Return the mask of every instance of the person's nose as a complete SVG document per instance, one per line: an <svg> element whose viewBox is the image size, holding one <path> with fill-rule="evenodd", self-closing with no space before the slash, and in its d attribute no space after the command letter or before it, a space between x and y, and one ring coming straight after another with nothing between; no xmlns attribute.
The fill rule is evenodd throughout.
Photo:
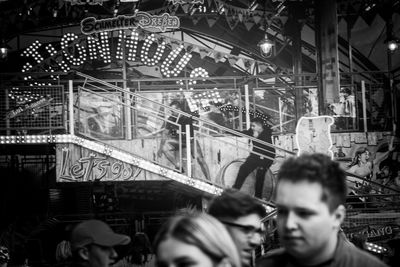
<svg viewBox="0 0 400 267"><path fill-rule="evenodd" d="M112 247L110 251L110 258L114 259L118 257L118 253L116 252L115 248Z"/></svg>
<svg viewBox="0 0 400 267"><path fill-rule="evenodd" d="M256 247L260 245L261 245L261 238L262 238L260 234L256 232L257 233L252 234L248 239L248 242L251 247Z"/></svg>
<svg viewBox="0 0 400 267"><path fill-rule="evenodd" d="M292 212L288 212L285 222L285 226L286 230L293 230L297 228L297 216Z"/></svg>

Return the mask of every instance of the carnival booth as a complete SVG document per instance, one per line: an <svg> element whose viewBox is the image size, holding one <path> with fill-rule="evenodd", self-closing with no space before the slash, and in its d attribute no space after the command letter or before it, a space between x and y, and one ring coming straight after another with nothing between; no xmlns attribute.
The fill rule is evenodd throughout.
<svg viewBox="0 0 400 267"><path fill-rule="evenodd" d="M71 224L86 218L100 218L133 237L144 233L151 241L161 223L178 209L187 208L206 209L211 198L234 185L240 167L251 153L274 161L265 173L259 200L268 212L265 222L267 231L266 244L258 251L264 253L275 240L275 209L272 199L278 170L285 159L304 153L324 153L340 163L348 174L348 213L343 229L349 239L359 235L382 255L390 251L390 241L399 238L400 196L399 158L400 142L396 135L398 112L396 90L398 83L399 57L390 57L392 71L383 66L379 59L381 44L373 46L369 54L362 50L362 45L350 42L352 37L364 29L366 35L375 36L376 30L363 28L361 10L357 19L343 21L318 5L304 6L301 1L269 1L173 0L161 1L54 0L48 1L15 1L23 7L9 1L0 1L2 45L0 67L0 124L1 212L7 216L2 223L1 242L8 242L14 252L23 247L25 252L17 257L38 264L45 262L50 264L56 260L49 247L62 241ZM261 141L245 133L254 118L262 119L263 126L271 130L271 142ZM367 176L351 167L360 150L368 151L373 166ZM256 170L249 175L240 189L254 196L256 189ZM346 1L342 5L329 3L338 13L347 11L354 1ZM316 11L326 14L327 18L315 16ZM374 13L376 20L382 23L378 13ZM275 157L268 153L275 150ZM319 27L314 29L316 19Z"/></svg>

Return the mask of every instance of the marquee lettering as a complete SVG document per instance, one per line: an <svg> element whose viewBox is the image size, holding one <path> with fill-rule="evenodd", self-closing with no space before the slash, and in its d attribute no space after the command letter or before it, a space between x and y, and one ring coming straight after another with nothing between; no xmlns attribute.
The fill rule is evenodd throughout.
<svg viewBox="0 0 400 267"><path fill-rule="evenodd" d="M161 15L152 15L146 12L138 11L134 16L130 16L120 15L116 17L112 18L100 19L99 20L94 17L90 17L86 18L81 21L81 33L88 35L101 32L127 29L131 29L139 27L144 29L147 28L152 28L159 29L164 32L168 29L176 29L180 27L180 21L178 17L169 15L167 12Z"/></svg>
<svg viewBox="0 0 400 267"><path fill-rule="evenodd" d="M102 156L96 154L91 152L87 157L81 157L73 163L70 157L70 153L68 148L63 148L62 150L60 162L60 173L59 177L60 181L70 181L81 182L97 180L111 181L114 180L133 180L141 173L142 169L131 165Z"/></svg>
<svg viewBox="0 0 400 267"><path fill-rule="evenodd" d="M366 229L350 233L346 235L348 238L352 239L355 234L359 234L369 239L380 239L389 237L394 234L394 233L399 231L399 226L394 226L388 225L383 227L375 228L367 227Z"/></svg>
<svg viewBox="0 0 400 267"><path fill-rule="evenodd" d="M36 64L44 63L50 65L44 67L55 71L61 68L61 71L68 72L71 66L79 66L83 64L87 58L93 60L100 59L107 64L111 63L111 53L110 42L108 32L102 31L95 37L92 35L78 39L78 35L71 33L67 33L62 36L61 41L61 51L57 51L52 44L46 44L45 49L41 49L43 45L38 41L36 41L23 51L21 55L28 58L33 59ZM136 57L136 52L140 49L142 53L140 59L145 65L152 66L160 62L161 64L161 73L166 77L177 77L193 56L184 50L183 44L170 51L168 55L161 62L165 49L166 44L164 42L159 45L156 52L150 56L149 50L149 46L157 44L155 35L149 35L143 44L141 50L138 46L139 35L136 31L132 31L131 36L126 36L124 32L120 30L119 41L117 47L116 59L122 59L123 50L127 55L127 59L133 61ZM43 71L43 69L34 68L30 62L26 62L22 68L22 72ZM54 57L54 60L43 60L49 56ZM122 36L126 37L124 44L122 41Z"/></svg>
<svg viewBox="0 0 400 267"><path fill-rule="evenodd" d="M169 15L168 13L165 13L161 15L157 16L158 15L152 15L148 13L139 11L136 15L138 22L138 26L142 28L154 28L159 29L164 32L165 31L170 28L175 29L180 27L180 22L178 17Z"/></svg>
<svg viewBox="0 0 400 267"><path fill-rule="evenodd" d="M119 15L118 17L97 20L96 18L92 17L85 18L81 22L81 33L88 35L105 31L110 31L126 29L135 28L138 26L136 21L137 21L136 17L132 16Z"/></svg>

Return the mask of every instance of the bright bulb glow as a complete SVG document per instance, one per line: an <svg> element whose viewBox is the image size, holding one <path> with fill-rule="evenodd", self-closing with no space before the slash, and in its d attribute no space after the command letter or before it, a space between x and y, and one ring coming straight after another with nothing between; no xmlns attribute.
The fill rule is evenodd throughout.
<svg viewBox="0 0 400 267"><path fill-rule="evenodd" d="M260 48L261 54L265 57L270 57L272 54L272 48L274 44L271 40L269 40L267 35L266 33L264 39L259 42L258 45Z"/></svg>
<svg viewBox="0 0 400 267"><path fill-rule="evenodd" d="M6 47L1 47L0 50L0 59L4 59L7 58L8 54L8 48Z"/></svg>
<svg viewBox="0 0 400 267"><path fill-rule="evenodd" d="M141 58L142 62L148 66L155 66L160 60L164 52L166 44L164 41L159 45L155 36L152 34L146 38L141 55ZM149 52L150 48L153 43L157 44L157 48L156 51L152 57L149 56Z"/></svg>
<svg viewBox="0 0 400 267"><path fill-rule="evenodd" d="M81 65L82 64L86 61L86 52L84 48L78 43L79 38L77 34L71 33L67 33L65 34L64 34L61 41L61 45L63 52L64 55L72 65L77 66ZM77 53L75 53L73 48L77 48ZM62 70L66 67L61 66Z"/></svg>
<svg viewBox="0 0 400 267"><path fill-rule="evenodd" d="M399 45L400 44L393 40L391 41L389 41L388 44L388 48L390 51L394 51L398 49Z"/></svg>

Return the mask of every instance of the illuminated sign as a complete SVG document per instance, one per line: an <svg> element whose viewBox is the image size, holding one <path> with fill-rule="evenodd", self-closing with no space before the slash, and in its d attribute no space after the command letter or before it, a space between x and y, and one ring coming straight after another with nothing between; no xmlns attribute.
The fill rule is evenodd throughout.
<svg viewBox="0 0 400 267"><path fill-rule="evenodd" d="M37 41L34 42L21 53L22 56L30 59L30 62L26 62L22 67L22 72L29 72L40 71L53 72L59 70L66 72L70 71L72 66L78 67L88 60L101 60L107 64L111 63L112 54L108 31L103 31L97 34L80 36L74 33L65 33L61 39L61 50L57 51L52 43L44 45ZM135 30L128 35L125 31L120 29L115 54L115 58L122 61L124 52L127 60L134 61L140 58L141 62L148 66L160 65L160 72L165 77L177 77L189 62L193 56L185 50L183 44L177 47L166 54L166 42L159 43L157 37L153 34L146 36L140 48L139 46L139 33ZM197 77L201 68L192 71L190 77ZM150 54L150 46L156 47L155 52ZM137 51L141 51L138 58ZM51 61L47 57L52 57ZM125 42L121 41L125 38Z"/></svg>
<svg viewBox="0 0 400 267"><path fill-rule="evenodd" d="M168 29L176 29L180 27L180 21L178 17L169 15L167 12L161 15L152 15L148 13L144 12L137 12L135 16L130 16L120 15L114 18L101 19L97 20L96 18L92 17L85 18L81 22L81 33L88 35L101 32L135 28L139 27L144 29L147 28L151 28L158 29L164 32Z"/></svg>

